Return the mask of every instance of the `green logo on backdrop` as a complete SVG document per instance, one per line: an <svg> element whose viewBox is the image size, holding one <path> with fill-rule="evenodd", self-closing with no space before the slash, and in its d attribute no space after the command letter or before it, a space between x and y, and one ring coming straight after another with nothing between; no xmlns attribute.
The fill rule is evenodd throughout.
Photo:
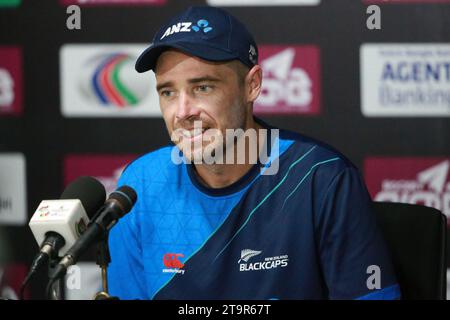
<svg viewBox="0 0 450 320"><path fill-rule="evenodd" d="M19 6L21 2L21 0L0 0L0 7L12 7Z"/></svg>

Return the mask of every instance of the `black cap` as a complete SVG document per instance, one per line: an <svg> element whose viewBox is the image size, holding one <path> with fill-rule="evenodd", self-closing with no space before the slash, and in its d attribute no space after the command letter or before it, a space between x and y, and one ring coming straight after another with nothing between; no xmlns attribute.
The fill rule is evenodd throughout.
<svg viewBox="0 0 450 320"><path fill-rule="evenodd" d="M210 61L225 61L237 59L250 68L257 64L258 60L258 49L253 37L242 23L223 9L207 6L192 6L166 23L155 35L151 44L139 57L136 62L135 68L139 73L151 70L155 70L156 62L160 54L167 49L174 48L197 57Z"/></svg>

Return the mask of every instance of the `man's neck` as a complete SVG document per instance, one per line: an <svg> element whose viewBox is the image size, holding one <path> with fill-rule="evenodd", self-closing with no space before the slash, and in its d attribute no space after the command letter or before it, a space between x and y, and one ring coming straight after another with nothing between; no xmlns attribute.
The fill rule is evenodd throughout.
<svg viewBox="0 0 450 320"><path fill-rule="evenodd" d="M206 186L212 188L221 188L226 187L234 183L244 176L256 163L249 163L250 156L248 156L249 148L246 148L246 158L247 163L243 164L213 164L209 165L207 164L196 164L195 167L197 175L200 181ZM264 128L253 120L252 124L249 128L256 130L257 146L266 141L260 141L259 130ZM257 147L257 150L261 150L262 148Z"/></svg>

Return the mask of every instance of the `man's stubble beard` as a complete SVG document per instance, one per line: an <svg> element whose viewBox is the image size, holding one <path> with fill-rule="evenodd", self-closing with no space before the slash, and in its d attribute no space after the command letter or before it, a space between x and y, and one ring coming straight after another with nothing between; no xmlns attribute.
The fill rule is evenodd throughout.
<svg viewBox="0 0 450 320"><path fill-rule="evenodd" d="M231 150L232 152L236 152L237 139L227 139L226 132L227 129L237 130L241 129L245 131L247 128L248 115L246 110L246 106L237 98L231 107L231 111L230 113L232 117L225 127L220 130L220 136L214 134L214 140L208 143L209 139L202 141L202 145L201 148L195 149L194 143L189 144L185 143L177 144L177 147L182 151L184 156L192 163L197 164L203 164L208 165L205 161L205 149L212 150L212 152L207 154L213 157L219 157L223 159L222 163L225 163L225 159L227 159L227 151ZM222 150L220 154L216 154L215 151L220 143L217 139L221 139ZM201 119L194 121L202 121ZM187 150L183 150L183 148L187 148Z"/></svg>

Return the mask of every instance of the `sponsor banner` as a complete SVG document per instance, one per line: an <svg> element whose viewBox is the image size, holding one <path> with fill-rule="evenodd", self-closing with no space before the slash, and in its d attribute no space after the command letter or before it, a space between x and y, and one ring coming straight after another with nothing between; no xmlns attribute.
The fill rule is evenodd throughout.
<svg viewBox="0 0 450 320"><path fill-rule="evenodd" d="M449 173L450 163L450 158L382 158L372 157L365 159L364 165L364 173L367 186L373 200L377 201L398 202L403 203L418 204L436 208L450 218L450 177Z"/></svg>
<svg viewBox="0 0 450 320"><path fill-rule="evenodd" d="M28 272L28 268L24 265L15 263L13 264L8 264L0 267L0 299L8 299L17 300L19 299L20 287ZM24 292L24 298L29 299L30 297L28 288L26 288Z"/></svg>
<svg viewBox="0 0 450 320"><path fill-rule="evenodd" d="M21 4L21 0L0 0L0 8L5 7L16 7L20 5Z"/></svg>
<svg viewBox="0 0 450 320"><path fill-rule="evenodd" d="M88 6L93 6L114 5L124 5L128 6L145 5L157 6L166 4L167 0L60 0L60 4L67 6L71 5Z"/></svg>
<svg viewBox="0 0 450 320"><path fill-rule="evenodd" d="M64 184L67 185L80 176L91 176L100 181L105 187L107 194L108 195L116 189L117 182L122 172L126 166L135 159L136 159L138 155L69 155L65 157L64 164Z"/></svg>
<svg viewBox="0 0 450 320"><path fill-rule="evenodd" d="M115 45L106 44L102 45L95 45L70 44L60 47L60 67L62 114L66 117L161 117L159 106L159 101L156 89L156 82L153 72L139 73L134 70L135 61L139 55L148 45L137 45L133 44Z"/></svg>
<svg viewBox="0 0 450 320"><path fill-rule="evenodd" d="M102 286L101 269L95 262L78 262L76 265L69 267L65 280L65 300L93 300L96 294L102 291Z"/></svg>
<svg viewBox="0 0 450 320"><path fill-rule="evenodd" d="M361 102L362 112L366 117L387 116L407 117L428 116L441 117L450 115L450 44L363 44L360 49L361 95Z"/></svg>
<svg viewBox="0 0 450 320"><path fill-rule="evenodd" d="M255 103L254 110L256 114L295 114L316 115L320 113L321 94L320 71L320 58L319 49L315 46L299 46L263 45L259 47L259 63L263 70L263 76L262 91Z"/></svg>
<svg viewBox="0 0 450 320"><path fill-rule="evenodd" d="M18 226L25 225L27 221L27 207L26 203L27 199L26 192L26 170L25 157L20 153L0 153L0 225L13 225Z"/></svg>
<svg viewBox="0 0 450 320"><path fill-rule="evenodd" d="M20 115L22 112L22 96L23 92L22 81L22 53L20 48L16 47L0 47L0 115Z"/></svg>
<svg viewBox="0 0 450 320"><path fill-rule="evenodd" d="M246 1L238 0L207 0L207 4L214 6L308 6L319 5L321 1L319 0L244 0Z"/></svg>

